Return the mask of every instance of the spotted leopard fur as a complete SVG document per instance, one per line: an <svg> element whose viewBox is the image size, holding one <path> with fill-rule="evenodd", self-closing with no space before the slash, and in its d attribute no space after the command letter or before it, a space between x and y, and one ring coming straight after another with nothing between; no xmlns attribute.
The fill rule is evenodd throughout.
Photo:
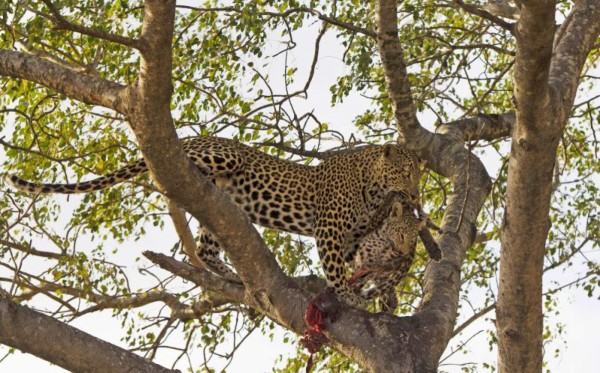
<svg viewBox="0 0 600 373"><path fill-rule="evenodd" d="M191 160L257 224L267 227L315 237L319 254L328 284L349 304L358 304L362 301L349 289L345 273L345 264L350 263L374 213L390 191L403 191L414 199L418 199L418 185L421 174L419 159L410 151L399 145L370 146L360 148L327 158L316 166L306 166L274 157L230 139L214 137L199 137L183 140L183 149ZM16 188L33 193L87 193L107 188L147 171L145 160L139 160L116 171L91 181L72 184L37 184L25 181L13 175L8 179ZM216 239L208 232L202 232L198 249L198 258L211 270L233 280L238 278L219 258L221 249Z"/></svg>
<svg viewBox="0 0 600 373"><path fill-rule="evenodd" d="M373 217L380 224L360 241L357 252L351 265L353 274L349 281L355 292L359 294L364 300L370 300L376 297L381 297L381 309L385 312L393 313L397 306L397 298L395 292L395 288L405 277L414 261L417 238L420 232L425 226L427 217L421 214L420 209L415 204L397 198L392 204L384 204L384 208L378 211L386 213L383 220Z"/></svg>

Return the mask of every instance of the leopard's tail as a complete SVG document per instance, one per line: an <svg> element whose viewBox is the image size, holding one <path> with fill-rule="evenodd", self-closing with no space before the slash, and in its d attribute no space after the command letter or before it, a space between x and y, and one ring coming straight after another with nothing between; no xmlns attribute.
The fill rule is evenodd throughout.
<svg viewBox="0 0 600 373"><path fill-rule="evenodd" d="M11 185L20 190L32 193L54 193L67 194L86 193L105 189L143 173L148 170L144 160L142 159L113 172L90 181L70 184L48 184L34 183L21 179L15 175L6 175L6 181Z"/></svg>

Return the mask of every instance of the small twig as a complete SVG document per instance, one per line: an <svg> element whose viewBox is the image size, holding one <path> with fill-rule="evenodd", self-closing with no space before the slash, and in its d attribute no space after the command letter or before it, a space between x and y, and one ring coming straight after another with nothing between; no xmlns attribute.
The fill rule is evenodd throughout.
<svg viewBox="0 0 600 373"><path fill-rule="evenodd" d="M459 344L456 348L457 349L453 349L450 354L447 355L447 356L440 360L439 365L440 365L456 353L460 351L462 347L463 347L471 341L475 337L483 332L483 330L480 330L470 337L465 341Z"/></svg>
<svg viewBox="0 0 600 373"><path fill-rule="evenodd" d="M455 4L467 12L485 19L502 28L510 32L510 33L514 33L514 23L509 23L498 17L486 11L475 5L467 4L461 0L452 0Z"/></svg>
<svg viewBox="0 0 600 373"><path fill-rule="evenodd" d="M284 18L295 13L309 13L315 16L321 20L344 29L365 35L373 38L377 37L374 31L360 27L350 23L342 21L336 18L325 15L314 9L306 7L296 7L298 8L293 8L281 13L273 12L259 12L256 14L263 16L280 17ZM242 13L243 10L233 7L222 7L200 8L183 5L177 5L177 8L186 9L202 12L233 12Z"/></svg>
<svg viewBox="0 0 600 373"><path fill-rule="evenodd" d="M494 309L495 309L496 303L497 302L495 302L490 305L482 309L475 313L468 319L460 325L456 327L452 334L452 338L453 338L459 334L470 325L481 317Z"/></svg>
<svg viewBox="0 0 600 373"><path fill-rule="evenodd" d="M7 241L3 239L0 239L0 245L13 249L18 250L27 254L46 258L59 260L69 258L71 257L68 255L38 250L30 246L26 246L16 243Z"/></svg>
<svg viewBox="0 0 600 373"><path fill-rule="evenodd" d="M95 29L87 27L76 25L66 20L60 13L59 9L49 0L42 0L49 9L53 16L50 16L32 9L29 10L40 16L52 21L58 29L66 30L98 38L137 49L141 49L143 45L139 39L132 39Z"/></svg>

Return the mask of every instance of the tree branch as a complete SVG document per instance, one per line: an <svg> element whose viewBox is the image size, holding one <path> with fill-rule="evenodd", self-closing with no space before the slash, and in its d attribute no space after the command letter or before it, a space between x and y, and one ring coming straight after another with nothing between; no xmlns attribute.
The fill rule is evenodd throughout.
<svg viewBox="0 0 600 373"><path fill-rule="evenodd" d="M49 0L41 0L50 10L53 15L53 17L47 15L40 12L34 12L37 14L53 22L58 29L71 31L85 35L91 36L137 49L142 48L139 40L127 38L119 35L115 35L104 31L92 28L76 25L66 20L60 13L59 9Z"/></svg>
<svg viewBox="0 0 600 373"><path fill-rule="evenodd" d="M18 250L24 253L36 256L59 260L69 258L71 257L68 255L38 250L33 247L20 244L4 240L5 239L0 239L0 245L2 245L9 248Z"/></svg>
<svg viewBox="0 0 600 373"><path fill-rule="evenodd" d="M525 129L534 126L541 126L543 122L539 121L538 108L544 108L551 111L548 79L554 34L556 28L554 16L555 8L553 0L525 1L521 7L521 18L517 24L516 33L517 56L515 62L514 79L516 83L514 91L518 120L524 125L517 127L517 131L521 128Z"/></svg>
<svg viewBox="0 0 600 373"><path fill-rule="evenodd" d="M245 289L243 285L229 281L219 276L214 274L203 268L197 268L185 263L176 260L163 254L146 251L142 254L148 259L163 269L168 271L201 287L206 290L218 293L228 298L234 303L245 303Z"/></svg>
<svg viewBox="0 0 600 373"><path fill-rule="evenodd" d="M411 85L409 81L402 48L399 42L398 29L397 4L395 0L377 0L376 12L377 34L376 40L381 56L389 98L401 139L408 146L414 149L419 149L423 146L422 141L427 137L424 129L419 125L413 100L411 94Z"/></svg>
<svg viewBox="0 0 600 373"><path fill-rule="evenodd" d="M126 87L110 81L75 72L69 69L38 57L18 52L6 50L0 50L0 75L29 80L62 93L69 97L89 104L98 105L111 109L123 114L128 112L123 100Z"/></svg>
<svg viewBox="0 0 600 373"><path fill-rule="evenodd" d="M247 292L259 305L261 311L277 316L279 322L294 325L294 330L301 331L304 324L301 313L295 305L307 304L307 294L300 291L295 284L287 278L247 217L195 167L183 152L175 131L170 111L171 77L171 46L175 1L146 1L142 38L147 45L142 50L141 72L136 89L132 90L130 99L138 104L131 118L131 124L145 159L160 189L181 208L188 212L217 237L246 286ZM237 227L233 233L231 227Z"/></svg>
<svg viewBox="0 0 600 373"><path fill-rule="evenodd" d="M20 304L31 299L38 294L44 294L50 297L50 292L59 292L63 294L71 295L77 299L82 299L95 304L81 311L71 308L73 318L82 316L86 314L107 309L117 309L121 310L142 307L149 304L157 302L161 302L168 306L171 310L171 319L180 319L185 321L197 318L207 313L213 312L215 308L232 302L231 300L218 293L212 293L204 296L202 300L189 305L182 302L175 295L163 290L154 290L142 293L123 295L106 295L62 285L49 282L43 283L43 285L37 286L28 281L23 281L17 280L19 286L29 289L9 298L13 301ZM67 307L67 301L61 303ZM16 280L7 279L12 282ZM58 298L51 298L58 301Z"/></svg>
<svg viewBox="0 0 600 373"><path fill-rule="evenodd" d="M142 254L158 266L205 289L222 295L228 298L231 302L238 303L244 303L244 286L227 280L202 268L196 268L185 263L176 260L163 254L147 251ZM326 281L315 275L309 275L292 278L300 287L311 293L318 293L326 287Z"/></svg>
<svg viewBox="0 0 600 373"><path fill-rule="evenodd" d="M170 199L167 199L167 206L176 231L182 242L183 250L192 264L199 268L204 268L203 264L196 255L197 245L189 227L188 222L185 216L185 212L174 204Z"/></svg>
<svg viewBox="0 0 600 373"><path fill-rule="evenodd" d="M565 22L565 27L557 37L559 39L555 49L550 70L549 83L557 94L556 99L562 101L560 106L568 110L562 112L560 116L566 118L570 113L576 94L581 72L586 62L588 54L594 47L600 33L600 3L596 0L575 1L574 8Z"/></svg>
<svg viewBox="0 0 600 373"><path fill-rule="evenodd" d="M15 304L4 298L0 298L0 343L16 348L24 352L29 353L71 371L128 373L137 372L174 372L151 362L126 350L99 339L50 317L34 311L26 307Z"/></svg>
<svg viewBox="0 0 600 373"><path fill-rule="evenodd" d="M500 27L512 33L514 32L514 24L506 21L501 18L496 16L481 8L475 5L465 3L461 0L453 0L454 3L462 9L469 13L477 16L487 20Z"/></svg>
<svg viewBox="0 0 600 373"><path fill-rule="evenodd" d="M498 139L509 137L516 120L515 112L510 112L502 114L480 114L474 117L462 119L442 124L440 127L447 126L451 126L457 128L460 132L465 140L470 141L482 140L491 141ZM441 132L446 132L445 130L441 130Z"/></svg>
<svg viewBox="0 0 600 373"><path fill-rule="evenodd" d="M552 188L552 178L558 144L566 118L558 114L570 110L553 97L557 94L550 89L549 78L553 43L555 35L555 2L551 0L523 1L520 8L521 16L517 24L516 35L517 53L515 61L514 84L514 95L516 102L516 121L512 133L512 143L508 165L508 174L504 220L501 235L501 244L498 299L496 307L498 343L498 369L499 373L541 371L543 366L543 344L542 281L544 254L550 224L548 218Z"/></svg>
<svg viewBox="0 0 600 373"><path fill-rule="evenodd" d="M475 313L460 325L454 329L453 333L453 337L459 334L464 330L470 325L484 315L491 311L495 309L496 304L495 302L490 305L482 309Z"/></svg>

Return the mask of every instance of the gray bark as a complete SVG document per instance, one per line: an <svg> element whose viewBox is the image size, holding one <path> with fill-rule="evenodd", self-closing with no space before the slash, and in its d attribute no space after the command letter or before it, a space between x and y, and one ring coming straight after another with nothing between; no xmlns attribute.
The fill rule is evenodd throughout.
<svg viewBox="0 0 600 373"><path fill-rule="evenodd" d="M67 68L51 62L42 58L14 51L0 50L0 75L29 80L57 91L71 98L90 104L107 107L121 113L125 111L122 100L126 88L120 84L76 72Z"/></svg>
<svg viewBox="0 0 600 373"><path fill-rule="evenodd" d="M517 51L515 69L516 122L512 132L512 143L509 165L505 216L501 240L500 277L498 301L496 306L498 341L499 345L498 360L499 372L542 372L543 359L542 276L545 244L549 228L549 212L552 189L552 176L559 139L563 133L574 99L579 78L584 62L598 35L600 26L600 1L577 2L567 24L555 35L555 6L553 1L527 1L521 5L521 16L516 29ZM553 45L557 45L557 49L553 51Z"/></svg>
<svg viewBox="0 0 600 373"><path fill-rule="evenodd" d="M550 95L548 77L554 30L554 3L549 1L522 5L521 18L516 27L517 51L514 75L515 79L516 123L513 133L508 175L506 205L501 241L502 245L498 302L496 307L499 356L498 367L500 372L541 372L542 362L542 284L543 254L549 226L548 215L553 167L559 138L555 132L545 131L540 128L551 120Z"/></svg>
<svg viewBox="0 0 600 373"><path fill-rule="evenodd" d="M70 371L81 372L112 372L116 373L171 372L175 371L164 368L126 350L97 338L59 321L52 317L41 314L23 306L14 303L4 298L0 298L0 343L34 355Z"/></svg>

